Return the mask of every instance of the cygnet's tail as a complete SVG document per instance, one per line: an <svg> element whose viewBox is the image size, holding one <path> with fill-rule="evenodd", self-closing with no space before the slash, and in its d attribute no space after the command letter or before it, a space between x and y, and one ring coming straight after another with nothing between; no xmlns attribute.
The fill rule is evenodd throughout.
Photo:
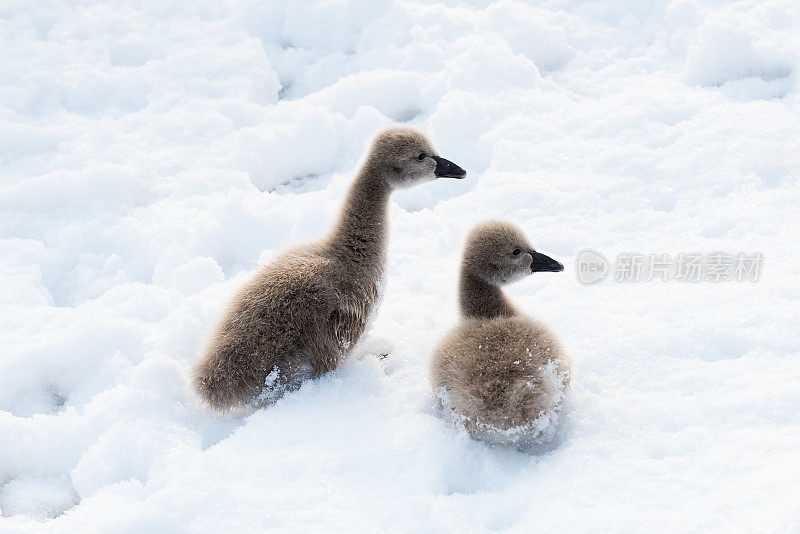
<svg viewBox="0 0 800 534"><path fill-rule="evenodd" d="M250 403L259 392L258 384L253 380L248 380L241 373L242 369L231 365L228 358L221 357L222 355L209 351L203 357L193 370L192 375L193 386L195 390L209 407L219 411L226 412L234 408Z"/></svg>

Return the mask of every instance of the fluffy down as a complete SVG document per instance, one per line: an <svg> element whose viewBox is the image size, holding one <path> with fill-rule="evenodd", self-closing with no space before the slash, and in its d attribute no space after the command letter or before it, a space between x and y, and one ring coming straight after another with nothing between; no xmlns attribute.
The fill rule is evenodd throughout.
<svg viewBox="0 0 800 534"><path fill-rule="evenodd" d="M444 406L454 418L463 421L465 428L474 437L490 443L505 444L544 441L552 437L563 398L570 379L571 363L554 336L541 324L521 316L511 317L500 317L490 320L468 319L445 338L435 353L432 364L432 380Z"/></svg>

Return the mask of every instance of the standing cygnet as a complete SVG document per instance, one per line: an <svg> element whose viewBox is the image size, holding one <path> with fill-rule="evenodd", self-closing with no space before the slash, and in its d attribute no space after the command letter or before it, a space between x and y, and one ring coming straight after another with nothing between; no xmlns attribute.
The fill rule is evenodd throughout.
<svg viewBox="0 0 800 534"><path fill-rule="evenodd" d="M463 319L461 324L446 337L435 352L431 367L432 381L445 409L464 424L468 432L477 439L496 444L535 443L546 441L553 436L558 412L570 377L571 363L554 336L546 327L522 314L507 300L499 286L512 282L538 271L563 271L563 266L555 260L534 250L525 237L515 226L502 222L488 222L474 229L467 238L460 274L460 306Z"/></svg>
<svg viewBox="0 0 800 534"><path fill-rule="evenodd" d="M270 403L288 390L296 389L303 381L335 369L342 358L360 338L378 297L378 287L383 272L387 243L387 205L391 190L433 180L438 177L465 178L466 172L455 164L438 156L425 136L411 128L398 127L385 130L377 136L348 194L338 222L328 236L320 241L292 248L258 271L254 278L238 292L218 326L194 371L195 387L212 408L225 410L244 405L254 407Z"/></svg>

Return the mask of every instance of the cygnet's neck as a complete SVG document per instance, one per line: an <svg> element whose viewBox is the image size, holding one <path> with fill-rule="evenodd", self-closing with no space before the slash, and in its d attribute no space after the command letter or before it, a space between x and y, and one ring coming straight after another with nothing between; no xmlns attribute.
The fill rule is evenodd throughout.
<svg viewBox="0 0 800 534"><path fill-rule="evenodd" d="M497 317L510 317L516 315L517 311L504 295L500 288L469 272L466 268L462 268L459 291L460 297L460 306L462 317L467 318L471 317L489 319Z"/></svg>
<svg viewBox="0 0 800 534"><path fill-rule="evenodd" d="M382 176L365 165L358 174L347 196L338 221L328 239L328 244L331 255L336 259L348 265L349 270L382 270L386 252L388 230L387 223L388 199L392 190Z"/></svg>

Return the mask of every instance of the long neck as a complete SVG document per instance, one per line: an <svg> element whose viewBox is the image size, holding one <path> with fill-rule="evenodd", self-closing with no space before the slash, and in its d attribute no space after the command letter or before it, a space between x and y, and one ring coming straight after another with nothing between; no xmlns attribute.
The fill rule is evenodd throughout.
<svg viewBox="0 0 800 534"><path fill-rule="evenodd" d="M358 174L348 194L338 221L328 239L328 244L332 256L343 263L349 271L373 271L380 277L386 253L386 245L388 232L387 223L388 199L391 191L385 180L366 165Z"/></svg>
<svg viewBox="0 0 800 534"><path fill-rule="evenodd" d="M473 317L489 319L502 316L511 317L517 313L516 309L508 302L501 289L462 269L459 288L461 313L464 318Z"/></svg>

